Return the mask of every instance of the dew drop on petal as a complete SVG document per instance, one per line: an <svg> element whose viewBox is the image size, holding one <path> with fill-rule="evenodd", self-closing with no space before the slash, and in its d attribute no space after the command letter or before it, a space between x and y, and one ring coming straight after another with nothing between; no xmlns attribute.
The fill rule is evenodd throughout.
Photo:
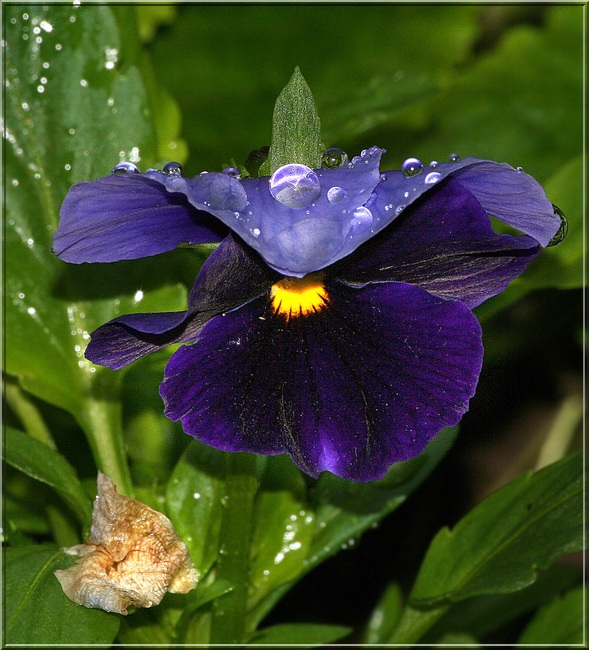
<svg viewBox="0 0 589 650"><path fill-rule="evenodd" d="M370 226L373 222L373 216L371 211L367 207L361 206L354 210L353 215L352 213L353 219L352 224L356 226Z"/></svg>
<svg viewBox="0 0 589 650"><path fill-rule="evenodd" d="M183 172L183 168L181 164L177 162L168 162L163 168L163 173L169 176L177 177L182 176Z"/></svg>
<svg viewBox="0 0 589 650"><path fill-rule="evenodd" d="M437 172L431 172L429 173L428 173L424 180L425 185L426 184L433 184L437 182L441 179L441 174Z"/></svg>
<svg viewBox="0 0 589 650"><path fill-rule="evenodd" d="M423 164L419 159L415 158L407 158L403 163L401 167L402 171L406 177L410 177L418 174L422 172L423 168Z"/></svg>
<svg viewBox="0 0 589 650"><path fill-rule="evenodd" d="M260 237L259 236L261 232L260 229L256 228L255 227L252 231L252 234L254 238Z"/></svg>
<svg viewBox="0 0 589 650"><path fill-rule="evenodd" d="M395 210L395 214L398 215L404 210L406 206L402 204L398 206L397 207Z"/></svg>
<svg viewBox="0 0 589 650"><path fill-rule="evenodd" d="M344 189L338 186L335 186L330 188L327 192L327 197L330 203L336 203L346 198L346 193Z"/></svg>
<svg viewBox="0 0 589 650"><path fill-rule="evenodd" d="M429 163L429 167L431 168L435 168L438 167L439 164L438 161L433 160Z"/></svg>
<svg viewBox="0 0 589 650"><path fill-rule="evenodd" d="M332 147L323 152L320 157L321 163L321 167L325 169L334 169L345 165L348 161L348 157L345 151L336 147Z"/></svg>
<svg viewBox="0 0 589 650"><path fill-rule="evenodd" d="M552 238L547 245L550 246L554 246L560 244L566 237L568 233L568 221L561 209L557 206L553 204L554 214L558 216L561 222L558 230Z"/></svg>
<svg viewBox="0 0 589 650"><path fill-rule="evenodd" d="M222 172L230 176L239 180L241 179L241 175L239 170L236 168L232 167L228 167L222 170Z"/></svg>
<svg viewBox="0 0 589 650"><path fill-rule="evenodd" d="M460 161L460 157L459 154L455 153L451 153L449 156L449 161L455 163Z"/></svg>
<svg viewBox="0 0 589 650"><path fill-rule="evenodd" d="M120 162L113 168L112 173L123 174L140 173L139 169L134 163L128 162Z"/></svg>
<svg viewBox="0 0 589 650"><path fill-rule="evenodd" d="M319 179L313 170L305 165L297 164L290 164L281 167L274 172L269 181L269 189L272 196L279 202L285 206L291 208L302 208L311 204L320 196L321 190Z"/></svg>

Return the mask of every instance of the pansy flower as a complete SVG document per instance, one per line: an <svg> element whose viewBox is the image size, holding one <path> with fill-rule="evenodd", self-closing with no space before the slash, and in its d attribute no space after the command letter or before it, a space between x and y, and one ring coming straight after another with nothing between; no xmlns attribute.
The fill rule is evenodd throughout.
<svg viewBox="0 0 589 650"><path fill-rule="evenodd" d="M343 153L329 150L319 170L296 164L282 166L270 177L241 179L234 168L185 178L178 163L143 173L126 162L107 177L73 186L64 202L54 244L56 255L68 262L109 262L158 254L186 243L221 242L203 266L190 293L187 311L123 315L95 330L85 354L94 363L117 369L170 344L183 343L170 358L160 390L168 418L181 421L186 433L218 449L271 455L287 453L304 472L316 478L324 470L357 482L380 479L392 464L418 455L441 429L456 424L466 412L480 373L483 352L480 326L471 309L505 289L558 233L562 220L535 179L512 166L469 157L424 167L417 159L407 159L400 171L379 171L382 149L373 146L349 162ZM489 215L518 230L522 234L500 234L493 229Z"/></svg>

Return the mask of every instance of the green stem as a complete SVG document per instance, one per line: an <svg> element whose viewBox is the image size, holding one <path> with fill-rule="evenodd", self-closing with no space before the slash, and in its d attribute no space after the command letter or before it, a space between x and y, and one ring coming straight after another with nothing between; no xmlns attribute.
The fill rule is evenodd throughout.
<svg viewBox="0 0 589 650"><path fill-rule="evenodd" d="M434 608L417 608L408 603L405 608L398 623L389 639L386 640L386 644L392 644L399 645L403 647L411 647L422 638L425 634L448 610L450 606L444 603Z"/></svg>
<svg viewBox="0 0 589 650"><path fill-rule="evenodd" d="M56 445L50 432L34 401L15 383L11 381L6 381L4 387L6 402L18 417L20 419L25 430L31 437L45 444L51 448L56 450Z"/></svg>
<svg viewBox="0 0 589 650"><path fill-rule="evenodd" d="M82 416L82 424L92 450L98 469L112 479L121 494L132 497L134 491L127 459L125 444L122 427L122 409L120 399L113 395L113 386L118 391L121 381L112 381L113 377L108 373L109 385L106 391L104 387L105 383L98 378L85 398L85 407Z"/></svg>
<svg viewBox="0 0 589 650"><path fill-rule="evenodd" d="M247 605L253 525L254 502L258 486L257 471L257 458L250 454L227 454L224 504L225 508L222 522L217 570L217 578L229 581L233 586L233 591L213 602L210 643L223 645L238 644L245 642Z"/></svg>

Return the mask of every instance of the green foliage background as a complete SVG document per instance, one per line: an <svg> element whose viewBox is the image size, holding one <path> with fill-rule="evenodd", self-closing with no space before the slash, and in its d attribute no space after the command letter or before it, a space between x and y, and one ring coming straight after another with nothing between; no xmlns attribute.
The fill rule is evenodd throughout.
<svg viewBox="0 0 589 650"><path fill-rule="evenodd" d="M9 644L78 644L299 643L302 648L342 640L359 643L580 643L584 640L582 581L575 553L583 547L581 446L583 311L583 45L584 5L308 4L288 5L4 5L5 192L4 257L4 561L6 596L4 641ZM387 148L382 169L397 168L406 156L443 160L452 152L508 162L533 174L569 219L569 236L562 245L546 250L509 289L477 310L485 331L486 359L479 390L459 430L444 431L421 457L394 467L383 481L359 486L326 475L310 482L285 458L257 459L226 455L193 442L163 415L157 388L170 351L140 361L122 373L93 367L82 355L92 329L123 312L182 310L195 275L210 249L184 250L137 262L71 267L49 252L61 202L71 184L107 174L120 159L134 160L143 168L178 159L189 175L243 163L251 150L271 144L273 104L297 65L314 93L324 146L340 146L352 156L372 144ZM70 561L59 549L80 542L87 535L97 468L109 473L121 491L167 513L188 545L204 581L187 597L167 595L161 606L123 617L72 605L52 575ZM222 557L228 547L239 559L233 565Z"/></svg>

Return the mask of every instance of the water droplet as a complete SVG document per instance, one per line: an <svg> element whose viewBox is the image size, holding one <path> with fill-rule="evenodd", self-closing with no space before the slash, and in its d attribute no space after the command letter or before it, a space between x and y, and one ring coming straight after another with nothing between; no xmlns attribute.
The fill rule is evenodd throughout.
<svg viewBox="0 0 589 650"><path fill-rule="evenodd" d="M323 152L320 157L321 163L321 167L325 169L334 169L345 165L348 161L348 157L345 151L336 147L332 147Z"/></svg>
<svg viewBox="0 0 589 650"><path fill-rule="evenodd" d="M381 174L380 177L380 182L384 182L387 181L387 176L385 174Z"/></svg>
<svg viewBox="0 0 589 650"><path fill-rule="evenodd" d="M518 166L517 168L516 166L516 170L519 172L524 172L524 168L522 166Z"/></svg>
<svg viewBox="0 0 589 650"><path fill-rule="evenodd" d="M558 216L561 222L558 230L552 238L548 244L548 246L554 246L560 244L566 237L568 233L568 221L561 209L557 206L553 204L554 214Z"/></svg>
<svg viewBox="0 0 589 650"><path fill-rule="evenodd" d="M80 85L83 87L88 87L88 81L84 79L81 79L80 81Z"/></svg>
<svg viewBox="0 0 589 650"><path fill-rule="evenodd" d="M455 163L460 161L460 157L459 154L455 153L451 153L449 156L449 161Z"/></svg>
<svg viewBox="0 0 589 650"><path fill-rule="evenodd" d="M252 231L252 233L253 237L258 238L261 233L260 229L256 228L255 227Z"/></svg>
<svg viewBox="0 0 589 650"><path fill-rule="evenodd" d="M269 182L269 187L271 195L278 201L287 207L292 208L303 208L309 205L320 196L321 190L319 179L313 170L305 165L297 164L290 164L281 167L274 172Z"/></svg>
<svg viewBox="0 0 589 650"><path fill-rule="evenodd" d="M239 170L236 168L232 167L228 167L222 170L222 172L230 176L239 180L241 179L241 175Z"/></svg>
<svg viewBox="0 0 589 650"><path fill-rule="evenodd" d="M439 164L438 161L433 160L429 163L429 167L431 168L435 168L438 167Z"/></svg>
<svg viewBox="0 0 589 650"><path fill-rule="evenodd" d="M112 173L119 174L123 174L140 173L139 169L134 163L128 162L120 162L113 168Z"/></svg>
<svg viewBox="0 0 589 650"><path fill-rule="evenodd" d="M438 182L441 178L441 174L437 172L431 172L429 173L428 173L424 180L425 184L433 184Z"/></svg>
<svg viewBox="0 0 589 650"><path fill-rule="evenodd" d="M402 171L406 177L410 177L418 174L422 172L423 168L423 164L419 159L415 158L407 158L403 163L401 167Z"/></svg>
<svg viewBox="0 0 589 650"><path fill-rule="evenodd" d="M362 206L355 209L353 213L353 219L352 224L358 226L367 226L373 224L373 217L372 212L367 208Z"/></svg>
<svg viewBox="0 0 589 650"><path fill-rule="evenodd" d="M344 189L337 186L335 186L330 188L327 192L327 197L330 203L335 203L340 201L346 198L346 193Z"/></svg>
<svg viewBox="0 0 589 650"><path fill-rule="evenodd" d="M163 173L167 175L176 177L178 176L182 176L183 172L183 168L181 164L177 162L170 162L165 165L163 169Z"/></svg>
<svg viewBox="0 0 589 650"><path fill-rule="evenodd" d="M398 206L397 207L395 210L395 214L398 215L404 210L406 206L402 204Z"/></svg>

